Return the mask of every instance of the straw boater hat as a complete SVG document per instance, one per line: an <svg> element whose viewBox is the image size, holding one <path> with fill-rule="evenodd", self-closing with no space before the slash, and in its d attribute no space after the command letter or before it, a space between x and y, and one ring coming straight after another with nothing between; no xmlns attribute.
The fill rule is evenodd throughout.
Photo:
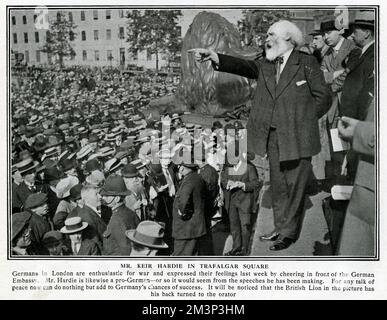
<svg viewBox="0 0 387 320"><path fill-rule="evenodd" d="M356 12L356 13L354 22L350 23L350 28L354 28L358 27L364 29L374 30L375 22L375 11L373 10L360 10Z"/></svg>
<svg viewBox="0 0 387 320"><path fill-rule="evenodd" d="M93 151L92 146L88 145L86 145L80 149L81 150L77 152L77 159L82 159L86 157L87 155Z"/></svg>
<svg viewBox="0 0 387 320"><path fill-rule="evenodd" d="M29 123L27 124L32 125L34 125L38 123L42 120L43 120L43 117L37 115L33 115L30 119Z"/></svg>
<svg viewBox="0 0 387 320"><path fill-rule="evenodd" d="M88 224L87 222L81 221L83 220L79 217L73 217L65 220L65 226L61 228L60 232L64 233L65 234L70 234L79 232L87 228Z"/></svg>
<svg viewBox="0 0 387 320"><path fill-rule="evenodd" d="M109 160L105 163L105 171L108 172L112 172L117 169L124 164L121 160L115 157Z"/></svg>
<svg viewBox="0 0 387 320"><path fill-rule="evenodd" d="M17 167L19 171L22 175L27 173L35 169L39 164L39 162L35 161L34 162L32 158L28 158L16 164Z"/></svg>
<svg viewBox="0 0 387 320"><path fill-rule="evenodd" d="M164 234L164 229L159 223L152 221L147 221L147 220L139 223L136 229L128 230L125 233L130 240L136 244L152 248L159 249L164 249L169 247L163 240Z"/></svg>

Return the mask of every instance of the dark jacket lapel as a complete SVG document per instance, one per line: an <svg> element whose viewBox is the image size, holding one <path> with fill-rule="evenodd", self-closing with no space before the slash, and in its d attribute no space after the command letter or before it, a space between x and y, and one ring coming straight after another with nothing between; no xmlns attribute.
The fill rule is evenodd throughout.
<svg viewBox="0 0 387 320"><path fill-rule="evenodd" d="M273 99L274 99L275 95L275 67L274 63L273 63L266 61L261 64L262 68L262 72L264 77L266 86Z"/></svg>
<svg viewBox="0 0 387 320"><path fill-rule="evenodd" d="M300 67L299 60L299 52L294 49L289 58L281 74L280 79L275 91L275 96L278 97L281 95L285 88L289 85L291 81L295 76L297 72Z"/></svg>

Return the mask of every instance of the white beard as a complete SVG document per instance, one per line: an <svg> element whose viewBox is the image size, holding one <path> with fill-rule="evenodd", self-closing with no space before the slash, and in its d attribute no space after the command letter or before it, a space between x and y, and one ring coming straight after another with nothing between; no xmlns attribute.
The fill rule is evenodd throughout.
<svg viewBox="0 0 387 320"><path fill-rule="evenodd" d="M271 48L269 48L265 47L265 49L266 59L269 61L273 61L278 57L282 55L287 51L290 49L290 48L287 43L288 42L282 41L276 41Z"/></svg>

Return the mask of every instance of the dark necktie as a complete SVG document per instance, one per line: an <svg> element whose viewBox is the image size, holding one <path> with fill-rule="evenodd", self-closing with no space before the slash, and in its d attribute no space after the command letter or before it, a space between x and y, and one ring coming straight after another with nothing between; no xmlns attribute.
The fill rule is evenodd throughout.
<svg viewBox="0 0 387 320"><path fill-rule="evenodd" d="M277 57L275 60L276 76L276 84L278 84L280 78L281 70L281 65L283 62L283 57L281 56L282 57Z"/></svg>

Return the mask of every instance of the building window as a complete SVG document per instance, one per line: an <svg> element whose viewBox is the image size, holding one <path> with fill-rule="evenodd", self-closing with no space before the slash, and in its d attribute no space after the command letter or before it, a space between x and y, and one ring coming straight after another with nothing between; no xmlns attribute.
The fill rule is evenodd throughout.
<svg viewBox="0 0 387 320"><path fill-rule="evenodd" d="M16 25L16 17L14 16L12 16L12 25Z"/></svg>
<svg viewBox="0 0 387 320"><path fill-rule="evenodd" d="M124 18L124 10L120 9L119 12L119 18Z"/></svg>
<svg viewBox="0 0 387 320"><path fill-rule="evenodd" d="M81 34L82 41L86 41L86 32L84 31L82 31Z"/></svg>
<svg viewBox="0 0 387 320"><path fill-rule="evenodd" d="M82 52L82 57L83 61L86 61L87 59L87 52L88 51L84 50Z"/></svg>
<svg viewBox="0 0 387 320"><path fill-rule="evenodd" d="M112 50L107 50L107 61L112 61L113 59Z"/></svg>
<svg viewBox="0 0 387 320"><path fill-rule="evenodd" d="M24 58L26 63L29 63L29 52L27 49L25 52Z"/></svg>
<svg viewBox="0 0 387 320"><path fill-rule="evenodd" d="M151 61L152 59L152 54L150 50L148 48L147 51L147 61Z"/></svg>
<svg viewBox="0 0 387 320"><path fill-rule="evenodd" d="M47 42L50 38L50 31L46 31L46 40Z"/></svg>
<svg viewBox="0 0 387 320"><path fill-rule="evenodd" d="M81 21L85 21L85 11L81 11Z"/></svg>
<svg viewBox="0 0 387 320"><path fill-rule="evenodd" d="M100 50L96 50L94 51L95 61L99 61L100 60L99 51Z"/></svg>
<svg viewBox="0 0 387 320"><path fill-rule="evenodd" d="M98 30L94 30L94 40L99 40L99 34Z"/></svg>
<svg viewBox="0 0 387 320"><path fill-rule="evenodd" d="M111 10L106 10L106 19L111 19Z"/></svg>
<svg viewBox="0 0 387 320"><path fill-rule="evenodd" d="M93 18L94 20L98 20L98 10L93 10Z"/></svg>
<svg viewBox="0 0 387 320"><path fill-rule="evenodd" d="M36 13L33 17L33 20L35 24L36 22L37 17Z"/></svg>
<svg viewBox="0 0 387 320"><path fill-rule="evenodd" d="M111 40L111 29L107 29L106 32L106 40Z"/></svg>
<svg viewBox="0 0 387 320"><path fill-rule="evenodd" d="M73 16L72 12L69 12L68 15L70 23L71 22L73 21Z"/></svg>
<svg viewBox="0 0 387 320"><path fill-rule="evenodd" d="M24 43L28 43L28 33L24 33Z"/></svg>
<svg viewBox="0 0 387 320"><path fill-rule="evenodd" d="M39 32L35 32L35 42L38 43L39 43Z"/></svg>
<svg viewBox="0 0 387 320"><path fill-rule="evenodd" d="M124 27L119 27L119 39L124 39Z"/></svg>
<svg viewBox="0 0 387 320"><path fill-rule="evenodd" d="M13 33L13 43L16 44L17 44L17 33Z"/></svg>
<svg viewBox="0 0 387 320"><path fill-rule="evenodd" d="M27 17L24 15L22 19L23 20L23 24L27 24Z"/></svg>
<svg viewBox="0 0 387 320"><path fill-rule="evenodd" d="M40 54L40 50L37 50L36 53L36 62L40 63L41 59Z"/></svg>
<svg viewBox="0 0 387 320"><path fill-rule="evenodd" d="M75 36L74 38L74 32L72 31L69 32L69 37L70 41L74 41Z"/></svg>
<svg viewBox="0 0 387 320"><path fill-rule="evenodd" d="M61 14L59 11L57 14L57 21L61 21Z"/></svg>

